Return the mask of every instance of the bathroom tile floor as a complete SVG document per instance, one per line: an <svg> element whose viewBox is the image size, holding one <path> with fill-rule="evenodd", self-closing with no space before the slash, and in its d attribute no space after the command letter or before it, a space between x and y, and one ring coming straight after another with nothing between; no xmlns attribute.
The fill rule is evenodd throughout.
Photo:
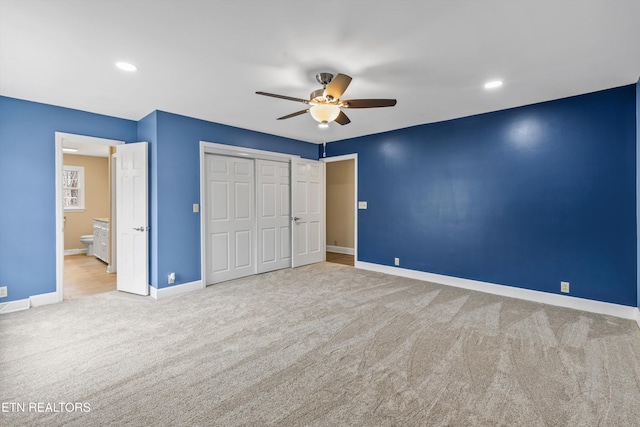
<svg viewBox="0 0 640 427"><path fill-rule="evenodd" d="M116 274L107 273L107 265L93 256L87 256L83 254L73 255L65 256L64 261L64 299L73 299L82 297L116 290Z"/></svg>

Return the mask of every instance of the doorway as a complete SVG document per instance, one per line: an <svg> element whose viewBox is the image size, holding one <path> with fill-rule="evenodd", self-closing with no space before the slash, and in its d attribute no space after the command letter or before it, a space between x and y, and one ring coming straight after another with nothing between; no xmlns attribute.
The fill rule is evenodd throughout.
<svg viewBox="0 0 640 427"><path fill-rule="evenodd" d="M357 258L357 154L326 158L322 160L327 163L326 172L326 237L327 247L326 260L330 262L354 266Z"/></svg>
<svg viewBox="0 0 640 427"><path fill-rule="evenodd" d="M115 188L112 174L115 146L125 142L80 135L55 132L56 209L56 297L58 301L116 290L116 253L114 236L116 232L115 209Z"/></svg>

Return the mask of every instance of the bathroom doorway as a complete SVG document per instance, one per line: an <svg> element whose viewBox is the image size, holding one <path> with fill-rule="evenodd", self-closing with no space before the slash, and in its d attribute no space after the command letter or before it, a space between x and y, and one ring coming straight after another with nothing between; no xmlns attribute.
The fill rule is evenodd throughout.
<svg viewBox="0 0 640 427"><path fill-rule="evenodd" d="M57 289L58 300L73 299L116 290L116 277L117 273L115 236L116 232L115 213L115 178L114 174L115 146L124 142L78 135L56 133L56 171L57 207L56 211L57 237L56 249Z"/></svg>

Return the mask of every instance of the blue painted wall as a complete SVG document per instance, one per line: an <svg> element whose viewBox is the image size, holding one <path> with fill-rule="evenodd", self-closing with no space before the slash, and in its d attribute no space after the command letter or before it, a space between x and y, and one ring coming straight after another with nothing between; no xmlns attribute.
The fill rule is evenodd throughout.
<svg viewBox="0 0 640 427"><path fill-rule="evenodd" d="M297 155L306 158L317 160L317 145L191 118L165 112L157 111L154 119L157 124L157 134L144 138L150 142L150 162L156 166L151 166L151 229L158 232L151 236L156 243L150 254L151 273L150 277L151 285L157 288L167 287L167 275L172 272L176 273L175 285L192 282L201 279L200 246L200 213L192 213L192 205L200 202L200 141L204 141Z"/></svg>
<svg viewBox="0 0 640 427"><path fill-rule="evenodd" d="M0 170L2 174L0 181L0 197L2 201L0 212L0 286L8 286L8 297L0 299L0 303L28 298L33 295L56 292L55 252L55 131L128 141L135 141L137 122L70 109L5 97L0 97Z"/></svg>
<svg viewBox="0 0 640 427"><path fill-rule="evenodd" d="M392 266L394 257L399 257L404 268L560 294L560 281L570 281L572 296L632 306L638 305L636 273L636 87L632 85L549 102L331 143L327 145L327 156L358 153L358 200L368 201L368 210L359 210L358 260Z"/></svg>

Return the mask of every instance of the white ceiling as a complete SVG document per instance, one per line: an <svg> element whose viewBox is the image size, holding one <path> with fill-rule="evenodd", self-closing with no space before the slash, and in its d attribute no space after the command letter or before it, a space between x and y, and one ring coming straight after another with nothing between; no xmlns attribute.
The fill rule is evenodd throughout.
<svg viewBox="0 0 640 427"><path fill-rule="evenodd" d="M635 83L640 75L640 0L437 0L313 1L291 0L129 0L0 0L0 95L25 99L136 120L157 109L215 122L316 143L353 137L507 108ZM303 104L255 95L257 90L304 98L320 86L315 80L316 72L346 73L354 78L343 98L398 98L397 107L346 111L353 123L343 127L333 122L328 130L319 130L310 116L304 115L280 121L275 118L306 108ZM140 70L133 74L118 70L113 64L121 59L136 64ZM490 92L483 89L485 81L496 78L504 79L504 87Z"/></svg>

